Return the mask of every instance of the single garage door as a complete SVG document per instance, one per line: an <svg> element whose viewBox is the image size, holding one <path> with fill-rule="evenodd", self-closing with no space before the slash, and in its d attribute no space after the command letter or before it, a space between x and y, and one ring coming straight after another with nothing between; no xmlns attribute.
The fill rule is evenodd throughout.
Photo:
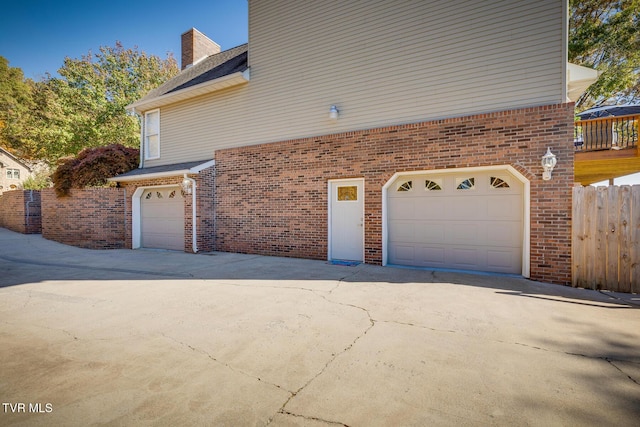
<svg viewBox="0 0 640 427"><path fill-rule="evenodd" d="M390 264L522 274L523 249L524 185L507 171L470 172L400 176L388 189L388 254Z"/></svg>
<svg viewBox="0 0 640 427"><path fill-rule="evenodd" d="M142 193L141 206L141 247L152 248L176 250L184 251L184 200L179 187L173 187L169 188L159 188L147 189Z"/></svg>

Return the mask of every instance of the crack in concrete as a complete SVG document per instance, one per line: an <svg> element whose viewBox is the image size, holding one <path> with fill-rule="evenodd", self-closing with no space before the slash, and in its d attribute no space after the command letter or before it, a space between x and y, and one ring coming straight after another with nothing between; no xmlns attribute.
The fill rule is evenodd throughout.
<svg viewBox="0 0 640 427"><path fill-rule="evenodd" d="M340 356L346 353L363 337L374 327L376 322L371 316L368 310L363 307L331 300L324 295L316 294L330 303L358 309L364 312L369 319L370 325L347 346L339 352L332 354L332 356L325 364L319 372L307 381L304 385L294 392L292 394L284 403L274 416L273 416L268 420L267 425L271 423L276 414L280 413L312 420L316 420L329 423L336 425L347 425L343 423L330 421L322 419L303 416L305 415L297 414L285 410L285 408L291 400L312 383L317 378L322 375L331 364ZM336 286L332 290L337 289L345 278L339 280Z"/></svg>
<svg viewBox="0 0 640 427"><path fill-rule="evenodd" d="M341 422L332 421L320 418L296 414L286 411L282 411L281 414L287 415L308 420L322 422L331 425L336 425L345 427L349 427L350 426Z"/></svg>
<svg viewBox="0 0 640 427"><path fill-rule="evenodd" d="M622 374L627 376L627 378L637 385L640 385L640 382L625 372L615 364L613 359L608 358L604 358L604 360L605 360Z"/></svg>
<svg viewBox="0 0 640 427"><path fill-rule="evenodd" d="M281 390L287 393L292 394L292 392L279 385L265 380L261 378L243 371L225 362L219 360L205 350L200 349L162 333L161 335L165 338L174 342L189 349L194 352L199 353L207 357L214 362L227 368L234 372L263 383Z"/></svg>
<svg viewBox="0 0 640 427"><path fill-rule="evenodd" d="M608 356L593 356L579 353L575 353L559 350L548 349L528 344L517 342L510 342L499 340L492 340L501 344L516 345L536 350L586 358L596 360L600 360L605 361L611 365L633 382L638 385L640 385L640 381L637 380L617 366L614 362L620 362L637 364L639 363L627 360L615 359ZM374 320L374 322L386 323L390 323L430 330L436 332L460 333L460 331L438 329L420 325L404 322L385 320Z"/></svg>
<svg viewBox="0 0 640 427"><path fill-rule="evenodd" d="M376 322L398 324L398 325L414 327L428 330L436 332L457 333L461 332L459 331L453 330L441 329L430 327L424 325L420 325L407 322L403 322L391 320L375 320Z"/></svg>

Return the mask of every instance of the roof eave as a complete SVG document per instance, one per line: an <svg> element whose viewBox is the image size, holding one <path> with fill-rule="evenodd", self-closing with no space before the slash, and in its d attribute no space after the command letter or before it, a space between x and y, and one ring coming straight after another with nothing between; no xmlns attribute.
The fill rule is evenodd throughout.
<svg viewBox="0 0 640 427"><path fill-rule="evenodd" d="M197 174L205 169L215 165L215 160L210 160L210 161L203 163L188 169L183 169L145 174L141 174L129 176L119 176L107 178L107 181L114 182L125 182L138 181L142 179L153 179L170 177L181 176L187 174Z"/></svg>
<svg viewBox="0 0 640 427"><path fill-rule="evenodd" d="M206 82L193 86L146 100L142 99L127 106L126 109L131 110L146 111L168 105L176 102L228 88L246 83L250 81L250 70L248 67L246 70L237 72Z"/></svg>

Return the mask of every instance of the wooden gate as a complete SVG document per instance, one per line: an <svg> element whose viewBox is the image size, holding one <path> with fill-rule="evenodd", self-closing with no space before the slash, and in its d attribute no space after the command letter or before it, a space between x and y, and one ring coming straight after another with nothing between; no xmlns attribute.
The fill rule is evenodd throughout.
<svg viewBox="0 0 640 427"><path fill-rule="evenodd" d="M583 187L573 187L572 268L573 286L594 289L603 289L620 292L640 292L640 185L633 186Z"/></svg>

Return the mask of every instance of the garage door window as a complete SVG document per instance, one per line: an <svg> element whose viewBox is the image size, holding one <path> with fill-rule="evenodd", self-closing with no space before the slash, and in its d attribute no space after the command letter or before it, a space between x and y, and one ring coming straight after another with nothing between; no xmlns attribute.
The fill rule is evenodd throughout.
<svg viewBox="0 0 640 427"><path fill-rule="evenodd" d="M473 177L464 179L460 178L456 178L456 189L459 190L470 190L475 188L475 179L476 178Z"/></svg>
<svg viewBox="0 0 640 427"><path fill-rule="evenodd" d="M495 189L504 188L510 188L510 185L504 180L498 177L492 177L494 176L490 177L490 184L492 188L497 188Z"/></svg>
<svg viewBox="0 0 640 427"><path fill-rule="evenodd" d="M413 187L412 185L412 181L410 180L402 183L398 186L397 191L402 192L411 191Z"/></svg>
<svg viewBox="0 0 640 427"><path fill-rule="evenodd" d="M442 180L440 179L428 180L428 178L425 182L425 186L426 190L431 191L443 190L442 189Z"/></svg>

